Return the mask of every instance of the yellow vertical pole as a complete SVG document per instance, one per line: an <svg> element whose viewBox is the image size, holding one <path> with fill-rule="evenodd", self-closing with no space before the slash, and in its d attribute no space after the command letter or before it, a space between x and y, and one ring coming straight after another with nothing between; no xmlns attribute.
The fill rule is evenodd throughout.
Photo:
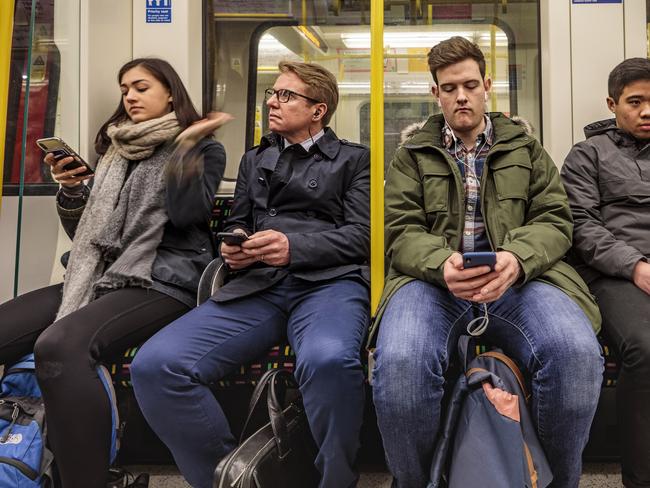
<svg viewBox="0 0 650 488"><path fill-rule="evenodd" d="M371 313L376 314L384 283L384 85L384 45L383 40L384 6L383 0L371 0L371 44L370 125L370 164L371 186L370 199L371 251Z"/></svg>
<svg viewBox="0 0 650 488"><path fill-rule="evenodd" d="M496 82L497 73L497 69L496 36L496 27L493 23L490 28L490 58L491 70L490 76L492 80L493 86L491 96L491 106L490 110L493 112L497 112L497 103L496 92L494 87L494 83Z"/></svg>
<svg viewBox="0 0 650 488"><path fill-rule="evenodd" d="M302 26L307 27L307 0L302 0L301 10ZM302 55L304 63L305 62L310 62L309 55L309 53L306 47L304 47L304 41L303 43Z"/></svg>
<svg viewBox="0 0 650 488"><path fill-rule="evenodd" d="M14 4L14 0L0 1L0 211L2 206L2 192L5 142L7 117L10 70L11 51L13 32Z"/></svg>

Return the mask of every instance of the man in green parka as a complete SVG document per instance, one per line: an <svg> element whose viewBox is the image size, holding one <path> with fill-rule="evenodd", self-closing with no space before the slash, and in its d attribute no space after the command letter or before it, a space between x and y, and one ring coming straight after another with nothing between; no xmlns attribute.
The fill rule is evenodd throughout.
<svg viewBox="0 0 650 488"><path fill-rule="evenodd" d="M553 487L577 488L581 472L581 457L598 400L604 365L595 333L600 325L600 314L582 279L561 259L571 246L572 224L570 209L554 163L535 138L526 133L522 127L500 113L484 113L492 81L485 78L485 58L477 46L463 37L453 37L433 47L427 60L435 83L432 91L442 109L396 151L386 178L386 252L390 265L378 320L371 334L371 342L376 343L373 394L388 464L397 488L425 488L439 425L445 371L454 355L459 335L487 325L483 337L500 347L530 373L533 417L554 475ZM495 265L463 268L463 252L495 252Z"/></svg>

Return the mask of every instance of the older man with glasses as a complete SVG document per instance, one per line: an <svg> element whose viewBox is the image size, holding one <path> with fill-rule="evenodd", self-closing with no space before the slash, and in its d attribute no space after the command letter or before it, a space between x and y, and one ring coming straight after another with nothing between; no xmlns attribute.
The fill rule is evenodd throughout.
<svg viewBox="0 0 650 488"><path fill-rule="evenodd" d="M265 91L271 133L263 137L260 145L246 152L240 164L233 208L225 230L249 236L239 245L222 242L219 249L233 276L210 300L162 330L142 347L133 364L131 372L137 398L148 421L172 452L181 472L194 488L210 488L215 465L237 445L222 410L207 385L214 383L287 337L296 354L295 376L300 386L309 423L319 449L316 465L322 476L319 487L343 488L355 486L358 478L353 466L358 448L364 398L363 373L359 355L368 322L369 190L369 150L364 146L340 140L327 125L336 109L339 93L334 75L316 64L282 62L275 85Z"/></svg>

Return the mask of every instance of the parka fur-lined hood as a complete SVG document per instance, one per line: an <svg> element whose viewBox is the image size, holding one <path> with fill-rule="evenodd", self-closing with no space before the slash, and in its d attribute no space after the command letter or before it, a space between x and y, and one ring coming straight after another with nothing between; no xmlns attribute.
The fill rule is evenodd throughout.
<svg viewBox="0 0 650 488"><path fill-rule="evenodd" d="M404 128L401 132L400 137L400 144L404 144L407 140L418 132L424 126L427 121L425 119L424 121L413 123ZM532 135L534 132L534 128L530 122L526 119L522 117L518 116L513 116L509 119L522 127L527 135Z"/></svg>

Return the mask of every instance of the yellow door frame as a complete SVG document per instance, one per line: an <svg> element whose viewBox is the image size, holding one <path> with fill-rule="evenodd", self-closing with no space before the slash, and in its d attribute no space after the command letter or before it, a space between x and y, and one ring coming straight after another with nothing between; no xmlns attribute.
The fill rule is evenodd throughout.
<svg viewBox="0 0 650 488"><path fill-rule="evenodd" d="M10 70L11 52L13 33L14 9L14 0L0 1L0 211L2 207L2 197L3 175L7 118Z"/></svg>
<svg viewBox="0 0 650 488"><path fill-rule="evenodd" d="M371 0L371 72L370 95L370 211L371 247L370 260L371 282L371 314L375 316L384 285L384 85L384 45L383 40L384 18L384 0Z"/></svg>

